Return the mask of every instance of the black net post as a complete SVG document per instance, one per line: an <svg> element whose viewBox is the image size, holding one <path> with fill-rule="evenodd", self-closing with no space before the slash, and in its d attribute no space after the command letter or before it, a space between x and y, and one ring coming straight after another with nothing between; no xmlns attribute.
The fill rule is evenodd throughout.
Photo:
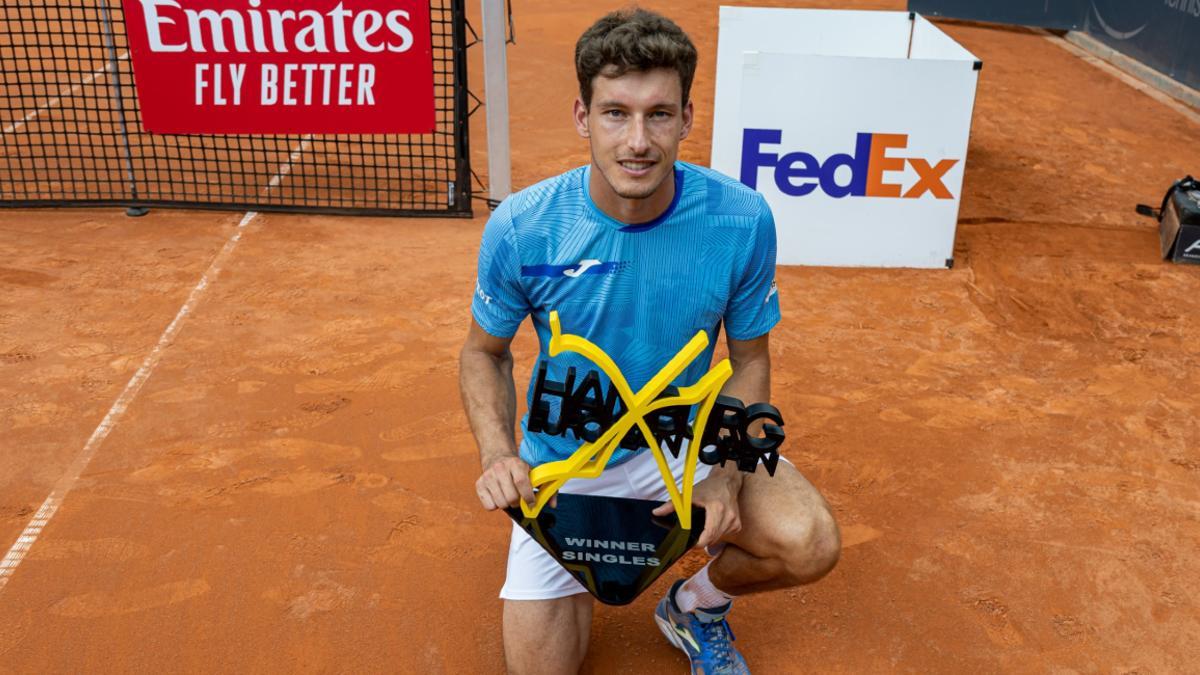
<svg viewBox="0 0 1200 675"><path fill-rule="evenodd" d="M126 174L130 199L135 202L138 200L138 194L125 112L120 75L119 61L116 49L111 16L107 0L101 0L100 5L105 47L108 53L108 62L109 78L112 84L113 100L116 107L116 112L125 159ZM148 208L137 206L129 206L125 213L130 216L141 216L147 214Z"/></svg>
<svg viewBox="0 0 1200 675"><path fill-rule="evenodd" d="M455 182L450 191L452 204L469 205L471 200L471 179L469 140L468 87L462 86L455 88L453 101L455 125L454 137L456 149ZM454 80L465 84L467 80L467 68L465 55L467 47L464 0L451 0L453 16L462 18L453 23Z"/></svg>

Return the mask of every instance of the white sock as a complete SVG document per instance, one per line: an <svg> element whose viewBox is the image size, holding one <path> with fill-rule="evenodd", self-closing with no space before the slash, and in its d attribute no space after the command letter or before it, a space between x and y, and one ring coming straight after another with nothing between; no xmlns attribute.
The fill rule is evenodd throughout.
<svg viewBox="0 0 1200 675"><path fill-rule="evenodd" d="M715 587L709 577L711 562L696 574L685 582L676 593L675 601L680 610L684 612L691 612L697 609L710 609L724 606L732 600L732 596Z"/></svg>

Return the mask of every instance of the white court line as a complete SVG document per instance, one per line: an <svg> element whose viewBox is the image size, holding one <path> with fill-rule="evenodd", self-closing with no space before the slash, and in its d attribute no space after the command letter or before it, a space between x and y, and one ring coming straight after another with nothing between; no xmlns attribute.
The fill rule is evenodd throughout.
<svg viewBox="0 0 1200 675"><path fill-rule="evenodd" d="M292 166L303 152L307 150L311 144L312 134L304 136L300 142L290 155L288 160L270 180L265 191L268 191L278 186L284 177L290 173Z"/></svg>
<svg viewBox="0 0 1200 675"><path fill-rule="evenodd" d="M244 215L233 234L218 253L172 321L72 463L9 550L0 562L0 590L5 587L9 579L43 531L92 459L102 443L119 421L161 359L163 353L177 336L186 318L198 304L203 293L215 280L241 238L248 224L259 214L251 210ZM311 135L304 137L269 182L264 192L276 187L291 170L293 164L310 145Z"/></svg>
<svg viewBox="0 0 1200 675"><path fill-rule="evenodd" d="M113 64L109 62L102 68L95 71L69 90L60 91L59 95L49 100L43 105L29 113L22 119L9 125L0 133L5 134L11 133L19 129L42 112L51 107L57 106L61 99L74 94L80 89L106 73L110 72ZM118 59L125 59L128 55L127 51L119 54Z"/></svg>

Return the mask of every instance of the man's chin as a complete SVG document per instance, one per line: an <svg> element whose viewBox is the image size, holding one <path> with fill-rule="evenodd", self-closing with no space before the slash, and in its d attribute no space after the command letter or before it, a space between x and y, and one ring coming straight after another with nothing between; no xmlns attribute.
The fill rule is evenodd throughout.
<svg viewBox="0 0 1200 675"><path fill-rule="evenodd" d="M640 200L652 197L662 186L666 178L664 175L657 180L645 181L629 181L619 185L613 186L615 193L620 197L626 199Z"/></svg>
<svg viewBox="0 0 1200 675"><path fill-rule="evenodd" d="M657 187L645 188L640 186L636 189L618 189L613 191L619 196L624 199L637 200L641 200L649 198L655 194Z"/></svg>
<svg viewBox="0 0 1200 675"><path fill-rule="evenodd" d="M669 170L657 176L646 176L640 179L630 178L621 174L622 168L618 166L600 168L600 174L614 195L620 198L630 200L643 200L652 197L657 191L661 189L664 183L672 174ZM600 166L594 162L594 166Z"/></svg>

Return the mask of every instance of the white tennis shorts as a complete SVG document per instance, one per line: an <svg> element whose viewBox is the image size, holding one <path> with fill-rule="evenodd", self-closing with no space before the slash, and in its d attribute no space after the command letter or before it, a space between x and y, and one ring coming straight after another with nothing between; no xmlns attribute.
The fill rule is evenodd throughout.
<svg viewBox="0 0 1200 675"><path fill-rule="evenodd" d="M585 588L519 526L514 521L508 560L506 581L500 592L500 597L509 600L549 600L587 592ZM615 467L608 467L597 479L571 479L559 492L587 495L615 496L665 502L669 500L667 490L653 454L647 450L636 455L628 461ZM682 478L687 443L677 459L665 452L677 486ZM711 466L698 461L693 482L699 482L708 476Z"/></svg>

